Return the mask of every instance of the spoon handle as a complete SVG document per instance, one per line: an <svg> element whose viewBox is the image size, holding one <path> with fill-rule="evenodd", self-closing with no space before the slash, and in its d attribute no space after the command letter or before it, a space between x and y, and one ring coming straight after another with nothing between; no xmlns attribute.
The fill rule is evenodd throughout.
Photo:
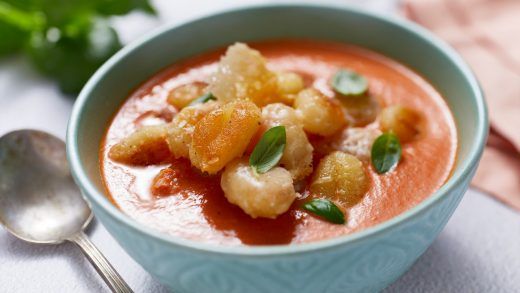
<svg viewBox="0 0 520 293"><path fill-rule="evenodd" d="M132 289L128 285L116 271L112 266L92 242L88 238L83 232L79 232L70 238L68 240L78 245L91 264L92 264L98 273L103 279L110 288L112 292L123 293L133 293Z"/></svg>

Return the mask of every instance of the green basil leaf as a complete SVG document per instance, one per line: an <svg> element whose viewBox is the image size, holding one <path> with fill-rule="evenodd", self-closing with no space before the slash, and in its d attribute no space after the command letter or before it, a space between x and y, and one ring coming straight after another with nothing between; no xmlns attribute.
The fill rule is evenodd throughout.
<svg viewBox="0 0 520 293"><path fill-rule="evenodd" d="M315 214L327 220L332 223L339 224L345 224L345 217L343 213L332 201L325 199L314 199L308 202L303 205L303 209Z"/></svg>
<svg viewBox="0 0 520 293"><path fill-rule="evenodd" d="M374 142L371 151L371 158L372 164L378 173L381 174L386 173L397 165L401 157L402 152L400 143L398 138L395 134L391 133L384 133L377 138Z"/></svg>
<svg viewBox="0 0 520 293"><path fill-rule="evenodd" d="M271 128L263 134L260 140L255 147L250 157L249 162L254 171L260 174L264 173L268 171L277 165L282 156L286 143L286 132L284 126L277 126Z"/></svg>
<svg viewBox="0 0 520 293"><path fill-rule="evenodd" d="M202 103L202 104L208 102L208 101L212 101L217 100L215 96L210 92L207 93L201 96L190 102L191 103L187 106L191 106Z"/></svg>
<svg viewBox="0 0 520 293"><path fill-rule="evenodd" d="M366 78L360 75L353 71L346 69L339 69L333 77L331 84L334 90L339 93L346 96L358 96L364 94L368 89L368 82Z"/></svg>

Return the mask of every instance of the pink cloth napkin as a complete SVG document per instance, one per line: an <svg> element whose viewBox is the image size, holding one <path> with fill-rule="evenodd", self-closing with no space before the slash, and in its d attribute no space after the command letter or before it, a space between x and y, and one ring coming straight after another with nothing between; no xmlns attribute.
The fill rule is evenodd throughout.
<svg viewBox="0 0 520 293"><path fill-rule="evenodd" d="M501 201L520 212L520 0L404 0L404 12L408 18L431 30L458 50L474 70L484 90L490 111L491 133L482 160L472 185L491 194Z"/></svg>

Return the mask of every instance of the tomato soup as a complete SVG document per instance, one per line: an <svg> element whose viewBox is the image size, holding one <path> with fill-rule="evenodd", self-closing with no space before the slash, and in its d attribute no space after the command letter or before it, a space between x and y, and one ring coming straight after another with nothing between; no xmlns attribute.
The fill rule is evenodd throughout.
<svg viewBox="0 0 520 293"><path fill-rule="evenodd" d="M325 136L307 131L306 123L303 128L312 147L312 173L293 182L296 197L287 210L274 217L250 216L242 206L226 196L221 185L223 170L209 174L196 168L190 158L169 156L164 160L150 164L130 164L118 162L109 155L110 149L123 139L142 127L169 123L182 110L167 101L173 89L186 84L206 83L218 69L220 57L225 53L225 49L207 53L172 65L143 84L129 96L108 126L105 139L100 148L100 164L107 195L116 206L129 216L148 227L170 235L200 242L223 245L274 245L311 242L346 235L386 221L415 206L440 188L448 178L455 162L457 143L456 127L451 112L441 95L421 76L395 61L372 51L344 44L302 40L280 40L248 44L252 48L259 51L266 61L268 69L274 72L293 72L300 76L305 88L312 88L328 99L334 99L335 91L330 82L338 68L347 68L363 76L368 82L367 95L377 103L377 118L357 126L362 131L381 128L381 110L396 104L412 109L419 114L418 133L409 141L401 143L399 163L390 171L381 174L374 166L373 149L359 147L366 155L359 157L367 184L362 196L354 202L335 202L344 217L344 224L331 223L301 207L314 196L311 187L320 161L335 144L346 130L356 123L346 119L345 125L334 134ZM260 138L261 132L247 141L248 149L241 156L248 156Z"/></svg>

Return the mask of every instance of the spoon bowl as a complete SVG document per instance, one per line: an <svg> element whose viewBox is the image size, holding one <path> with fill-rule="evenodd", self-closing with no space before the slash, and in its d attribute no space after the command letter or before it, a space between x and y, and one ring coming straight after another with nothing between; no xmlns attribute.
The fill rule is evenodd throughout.
<svg viewBox="0 0 520 293"><path fill-rule="evenodd" d="M0 223L13 234L26 241L38 243L61 243L86 227L92 219L92 214L87 202L83 198L70 173L67 162L64 142L49 134L36 130L27 131L23 130L9 133L0 139Z"/></svg>
<svg viewBox="0 0 520 293"><path fill-rule="evenodd" d="M83 198L70 173L67 161L65 144L62 140L42 131L32 130L20 130L6 134L0 138L0 223L11 233L19 238L32 243L59 244L66 240L75 243L82 251L109 287L114 292L132 292L131 289L83 232L93 217L91 210L88 204Z"/></svg>

